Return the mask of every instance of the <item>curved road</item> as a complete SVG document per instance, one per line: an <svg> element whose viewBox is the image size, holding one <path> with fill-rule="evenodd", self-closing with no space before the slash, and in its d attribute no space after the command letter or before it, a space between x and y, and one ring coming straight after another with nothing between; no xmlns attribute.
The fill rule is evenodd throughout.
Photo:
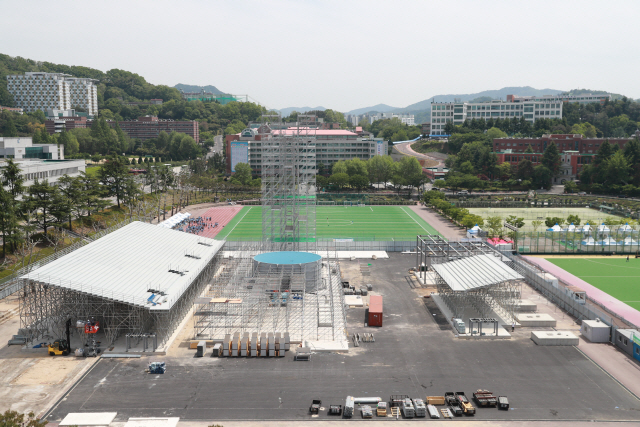
<svg viewBox="0 0 640 427"><path fill-rule="evenodd" d="M411 148L411 144L415 141L407 141L393 146L402 154L418 158L418 159L427 160L429 161L426 167L444 167L444 161L437 158L416 152Z"/></svg>

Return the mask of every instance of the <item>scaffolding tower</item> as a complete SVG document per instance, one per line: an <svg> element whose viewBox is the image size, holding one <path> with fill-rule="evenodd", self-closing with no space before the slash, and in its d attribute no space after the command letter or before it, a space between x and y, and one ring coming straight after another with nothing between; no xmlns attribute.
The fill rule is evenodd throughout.
<svg viewBox="0 0 640 427"><path fill-rule="evenodd" d="M271 251L315 251L316 233L316 142L315 115L298 115L298 122L288 129L281 122L280 116L264 115L263 120L275 119L279 122L273 124L271 133L267 139L262 140L262 220L263 240Z"/></svg>

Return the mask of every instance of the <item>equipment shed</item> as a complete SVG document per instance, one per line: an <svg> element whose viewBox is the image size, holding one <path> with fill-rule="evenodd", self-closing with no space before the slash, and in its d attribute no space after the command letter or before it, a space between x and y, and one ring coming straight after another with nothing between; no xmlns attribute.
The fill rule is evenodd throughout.
<svg viewBox="0 0 640 427"><path fill-rule="evenodd" d="M369 302L368 325L371 326L383 326L383 321L382 319L383 315L383 297L379 295L372 295Z"/></svg>

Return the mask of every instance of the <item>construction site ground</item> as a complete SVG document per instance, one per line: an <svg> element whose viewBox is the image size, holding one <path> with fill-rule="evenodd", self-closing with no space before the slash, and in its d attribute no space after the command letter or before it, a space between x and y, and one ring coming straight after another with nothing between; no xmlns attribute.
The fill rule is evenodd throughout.
<svg viewBox="0 0 640 427"><path fill-rule="evenodd" d="M442 395L447 391L465 391L469 397L477 389L488 389L497 394L509 396L510 411L480 408L474 418L457 419L462 425L486 421L496 425L522 425L531 421L545 421L570 425L591 421L620 421L637 422L640 418L640 401L627 385L627 381L637 381L637 365L609 344L581 343L579 347L543 347L531 342L529 329L517 328L511 340L488 341L455 339L451 328L431 299L422 297L430 291L421 288L408 272L415 263L415 255L390 254L390 259L369 260L371 275L362 277L359 273L359 261L341 261L345 275L357 287L371 283L374 293L384 296L384 315L382 328L365 327L366 308L348 309L348 333L374 333L375 342L364 343L345 354L326 353L313 355L310 362L294 362L293 351L282 358L195 358L195 351L184 346L185 334L177 340L166 356L155 356L136 359L100 359L63 399L55 404L46 420L56 424L69 412L118 412L115 423L122 423L130 417L181 417L181 425L215 424L232 425L264 425L265 421L294 421L297 425L306 420L311 420L308 409L312 399L322 399L324 408L314 422L331 419L326 410L330 404L343 404L346 396L379 396L387 400L391 394L403 394L424 399L428 395ZM149 362L158 360L166 361L168 371L163 375L151 375L144 372ZM558 312L559 329L563 319L567 329L577 327L570 318L564 320ZM543 301L536 301L541 308L548 305ZM357 407L355 419L361 418ZM535 300L536 294L525 296Z"/></svg>

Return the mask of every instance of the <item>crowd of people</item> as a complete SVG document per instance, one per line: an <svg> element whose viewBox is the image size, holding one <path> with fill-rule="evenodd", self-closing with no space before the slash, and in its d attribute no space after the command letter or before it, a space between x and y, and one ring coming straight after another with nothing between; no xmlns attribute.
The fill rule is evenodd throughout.
<svg viewBox="0 0 640 427"><path fill-rule="evenodd" d="M200 216L193 218L187 218L180 222L175 225L173 229L193 234L199 234L205 230L214 228L218 226L218 222L213 223L212 217L205 217Z"/></svg>

